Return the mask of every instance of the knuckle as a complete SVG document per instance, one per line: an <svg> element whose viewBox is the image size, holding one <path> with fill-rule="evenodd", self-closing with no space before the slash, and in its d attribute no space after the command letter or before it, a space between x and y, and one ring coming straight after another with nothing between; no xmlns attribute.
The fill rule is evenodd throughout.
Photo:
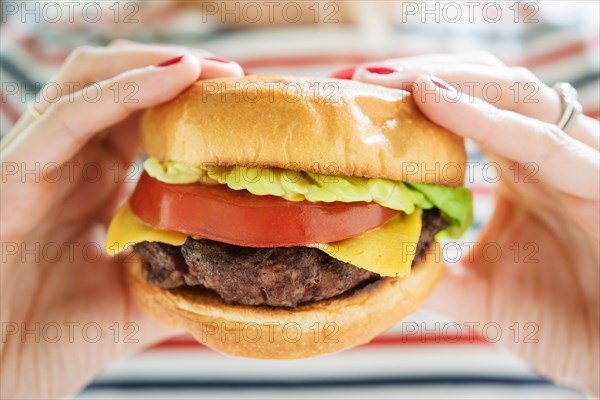
<svg viewBox="0 0 600 400"><path fill-rule="evenodd" d="M48 107L46 114L50 117L54 117L58 115L62 114L67 106L67 102L65 98L61 98Z"/></svg>
<svg viewBox="0 0 600 400"><path fill-rule="evenodd" d="M136 110L137 108L137 102L131 101L126 101L119 99L119 101L115 102L116 108L117 106L121 114L128 114Z"/></svg>
<svg viewBox="0 0 600 400"><path fill-rule="evenodd" d="M96 81L98 72L102 70L104 63L102 59L106 56L108 48L84 45L76 48L69 56L65 64L64 77L76 76L80 85L86 85L87 83Z"/></svg>
<svg viewBox="0 0 600 400"><path fill-rule="evenodd" d="M519 66L517 67L511 67L511 74L514 81L518 82L522 85L529 83L536 83L537 79L535 75L528 69L524 67Z"/></svg>
<svg viewBox="0 0 600 400"><path fill-rule="evenodd" d="M493 124L500 124L504 118L504 114L502 113L500 109L486 102L484 102L484 106L485 108L483 112Z"/></svg>
<svg viewBox="0 0 600 400"><path fill-rule="evenodd" d="M84 62L89 59L92 55L96 53L97 48L91 46L86 45L75 48L71 53L68 58L67 63L74 63L78 64Z"/></svg>
<svg viewBox="0 0 600 400"><path fill-rule="evenodd" d="M72 140L72 141L77 142L81 140L81 136L77 134L75 127L71 124L71 118L69 118L69 109L71 106L71 102L67 98L63 97L58 101L51 106L49 108L47 111L48 119L54 119L56 123Z"/></svg>
<svg viewBox="0 0 600 400"><path fill-rule="evenodd" d="M541 164L546 163L549 159L563 150L569 145L569 137L559 128L555 124L543 123L540 125L541 135L541 153L539 158Z"/></svg>
<svg viewBox="0 0 600 400"><path fill-rule="evenodd" d="M484 120L488 122L486 124L482 124L481 129L479 141L481 145L485 146L493 137L497 126L501 126L505 117L505 113L498 108L488 103L482 102L483 109L482 113L484 116Z"/></svg>
<svg viewBox="0 0 600 400"><path fill-rule="evenodd" d="M119 114L127 115L139 108L139 102L138 94L140 90L140 85L136 79L132 71L127 71L119 76L109 80L105 84L106 87L118 87L120 94L110 99L110 104L115 107Z"/></svg>
<svg viewBox="0 0 600 400"><path fill-rule="evenodd" d="M559 148L563 148L567 143L570 139L568 135L557 126L553 124L545 123L544 122L543 127L544 134L550 139L549 143Z"/></svg>

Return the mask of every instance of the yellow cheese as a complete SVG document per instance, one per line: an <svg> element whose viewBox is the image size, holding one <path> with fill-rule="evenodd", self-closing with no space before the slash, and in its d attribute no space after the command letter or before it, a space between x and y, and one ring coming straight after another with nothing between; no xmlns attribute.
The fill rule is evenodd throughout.
<svg viewBox="0 0 600 400"><path fill-rule="evenodd" d="M173 245L181 245L185 242L187 235L178 232L157 230L144 223L136 216L131 211L129 204L125 204L117 213L112 220L107 233L106 250L109 255L115 255L123 251L131 245L145 241L161 242Z"/></svg>
<svg viewBox="0 0 600 400"><path fill-rule="evenodd" d="M308 246L317 248L337 259L384 276L404 276L410 273L412 263L421 231L421 209L416 209L411 215L402 214L387 222L383 226L353 238L327 244L312 244ZM125 250L128 246L144 241L152 241L161 242L173 245L182 245L185 241L187 236L181 233L157 230L145 224L131 212L129 205L124 205L113 219L108 230L106 248L108 254L113 255Z"/></svg>
<svg viewBox="0 0 600 400"><path fill-rule="evenodd" d="M409 274L421 231L421 209L416 209L411 215L401 214L380 227L353 238L327 244L314 244L308 246L318 248L332 257L337 259L384 276L394 276L401 277Z"/></svg>

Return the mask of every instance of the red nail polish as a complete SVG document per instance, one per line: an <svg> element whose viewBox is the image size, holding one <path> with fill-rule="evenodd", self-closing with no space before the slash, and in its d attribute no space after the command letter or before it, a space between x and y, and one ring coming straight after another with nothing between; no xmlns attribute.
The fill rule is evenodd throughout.
<svg viewBox="0 0 600 400"><path fill-rule="evenodd" d="M391 74L396 72L396 70L388 67L370 67L366 68L366 70L371 73L376 74L386 75Z"/></svg>
<svg viewBox="0 0 600 400"><path fill-rule="evenodd" d="M441 89L448 90L452 90L451 88L447 86L443 83L437 80L433 77L430 77L430 79L435 86Z"/></svg>
<svg viewBox="0 0 600 400"><path fill-rule="evenodd" d="M158 67L163 67L170 66L176 64L180 62L184 56L182 55L177 57L176 57L162 62L156 65Z"/></svg>
<svg viewBox="0 0 600 400"><path fill-rule="evenodd" d="M231 63L231 61L226 59L215 57L205 57L204 59L218 62L225 63Z"/></svg>
<svg viewBox="0 0 600 400"><path fill-rule="evenodd" d="M348 68L337 72L332 76L333 78L351 80L354 74L355 70L354 66L353 68Z"/></svg>

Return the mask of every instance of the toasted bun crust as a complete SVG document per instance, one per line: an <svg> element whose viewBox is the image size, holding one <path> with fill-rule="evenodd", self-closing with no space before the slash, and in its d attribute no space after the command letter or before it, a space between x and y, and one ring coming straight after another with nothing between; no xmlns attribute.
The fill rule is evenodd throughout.
<svg viewBox="0 0 600 400"><path fill-rule="evenodd" d="M204 165L232 165L276 167L335 175L375 177L406 181L435 183L459 187L463 182L466 159L463 139L427 120L415 105L411 95L406 91L346 80L258 76L199 81L170 102L146 110L142 120L142 138L146 153L162 161L169 160L183 162L193 166Z"/></svg>
<svg viewBox="0 0 600 400"><path fill-rule="evenodd" d="M327 300L301 306L294 309L232 305L223 303L217 295L209 291L196 288L165 290L149 284L141 275L141 260L136 256L127 267L127 278L133 299L149 317L166 326L184 328L197 340L218 351L234 356L265 359L290 359L305 358L338 351L368 342L417 308L431 292L443 274L443 265L438 245L435 251L429 251L424 262L413 268L413 272L406 278L388 278L379 280L351 293Z"/></svg>

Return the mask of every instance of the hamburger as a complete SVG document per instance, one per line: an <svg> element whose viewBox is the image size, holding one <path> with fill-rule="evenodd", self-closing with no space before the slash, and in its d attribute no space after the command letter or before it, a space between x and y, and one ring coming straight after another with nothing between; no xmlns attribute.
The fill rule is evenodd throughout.
<svg viewBox="0 0 600 400"><path fill-rule="evenodd" d="M234 356L274 359L304 358L337 351L367 342L417 309L443 275L443 265L436 237L459 237L472 222L471 194L463 185L466 158L463 139L424 118L408 92L347 80L248 76L199 81L171 101L146 110L141 120L141 137L147 157L142 175L128 202L117 213L110 224L106 246L109 254L118 254L132 247L125 264L128 284L133 299L149 317L167 326L182 328L211 348Z"/></svg>

